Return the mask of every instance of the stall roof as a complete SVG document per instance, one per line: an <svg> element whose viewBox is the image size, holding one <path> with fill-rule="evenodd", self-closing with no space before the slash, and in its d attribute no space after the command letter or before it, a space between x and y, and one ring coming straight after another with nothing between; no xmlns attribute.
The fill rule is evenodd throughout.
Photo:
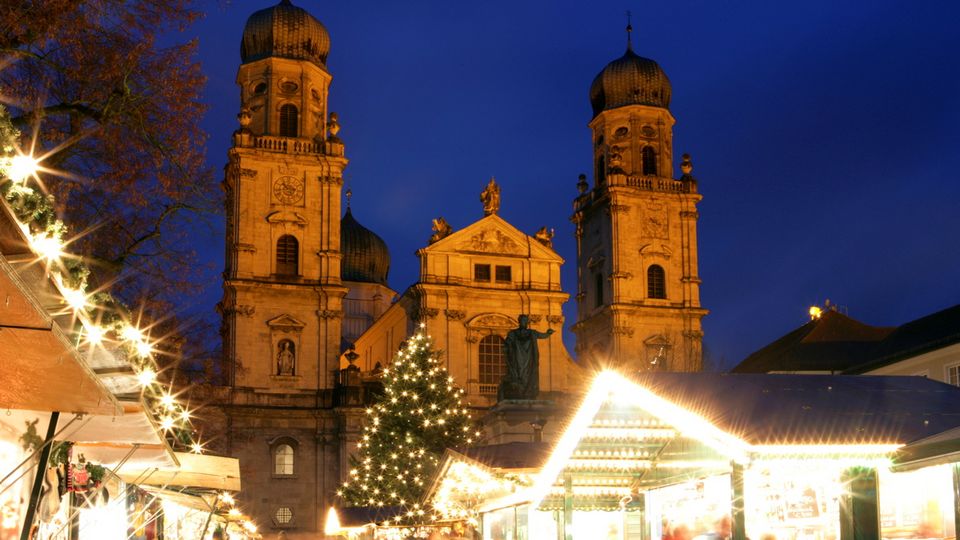
<svg viewBox="0 0 960 540"><path fill-rule="evenodd" d="M523 469L538 469L546 462L550 455L553 444L539 442L512 442L508 443L470 447L456 450L457 452L486 466L495 469L508 469L512 470Z"/></svg>
<svg viewBox="0 0 960 540"><path fill-rule="evenodd" d="M715 373L652 373L634 376L632 380L657 395L701 416L722 430L752 445L788 444L903 444L960 426L960 388L920 377L836 375L721 374Z"/></svg>
<svg viewBox="0 0 960 540"><path fill-rule="evenodd" d="M0 312L0 381L0 408L110 414L118 412L117 402L78 353L38 297L37 285L16 270L4 256L0 255L0 294L5 306ZM25 268L26 274L36 274L40 268Z"/></svg>
<svg viewBox="0 0 960 540"><path fill-rule="evenodd" d="M158 486L174 486L217 490L222 491L241 491L239 460L234 458L176 452L176 457L179 462L179 467L168 467L155 470L125 468L120 475L126 482L132 482L143 479L143 484Z"/></svg>
<svg viewBox="0 0 960 540"><path fill-rule="evenodd" d="M894 456L892 470L897 471L907 471L935 465L954 463L960 463L960 428L955 428L936 435L915 441L898 449Z"/></svg>

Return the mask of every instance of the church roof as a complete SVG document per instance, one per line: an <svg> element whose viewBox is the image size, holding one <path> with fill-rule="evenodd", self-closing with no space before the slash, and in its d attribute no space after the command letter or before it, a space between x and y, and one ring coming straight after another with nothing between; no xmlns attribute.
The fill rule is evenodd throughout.
<svg viewBox="0 0 960 540"><path fill-rule="evenodd" d="M595 78L590 89L590 100L593 110L594 117L604 111L630 105L644 105L668 109L671 97L671 84L665 73L655 61L638 55L629 46L624 55L608 64Z"/></svg>
<svg viewBox="0 0 960 540"><path fill-rule="evenodd" d="M324 67L330 47L329 33L319 21L302 8L292 5L289 0L283 0L275 6L255 12L248 18L241 41L241 54L242 64L271 57L277 57L309 61Z"/></svg>
<svg viewBox="0 0 960 540"><path fill-rule="evenodd" d="M388 274L390 265L390 257L387 245L378 235L361 225L352 215L351 208L347 208L346 213L341 221L341 227L340 246L342 254L341 265L341 280L348 281L374 283L387 285Z"/></svg>
<svg viewBox="0 0 960 540"><path fill-rule="evenodd" d="M753 353L730 371L748 373L817 371L830 372L863 373L901 360L960 342L960 304L896 327L876 327L865 324L832 310L824 312L822 316L809 322Z"/></svg>
<svg viewBox="0 0 960 540"><path fill-rule="evenodd" d="M832 372L841 372L863 362L882 339L891 333L894 329L869 326L836 311L830 310L824 312L820 318L812 320L752 354L731 370L732 372L751 373L811 371Z"/></svg>

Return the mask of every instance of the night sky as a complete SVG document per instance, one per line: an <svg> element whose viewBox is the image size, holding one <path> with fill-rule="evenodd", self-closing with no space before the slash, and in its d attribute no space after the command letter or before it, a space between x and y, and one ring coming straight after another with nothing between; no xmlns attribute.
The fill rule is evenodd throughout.
<svg viewBox="0 0 960 540"><path fill-rule="evenodd" d="M419 265L414 253L430 237L431 219L442 215L458 230L483 216L478 196L491 175L502 185L501 216L530 235L543 224L556 229L555 248L565 261L562 287L572 296L566 307L565 341L572 354L575 313L575 246L570 218L577 175L591 171L588 88L596 73L625 51L625 10L633 10L635 52L658 61L673 84L674 156L691 153L703 200L700 205L699 244L702 305L712 312L704 319L706 353L713 364L728 368L753 351L807 321L807 308L828 298L868 325L897 325L960 302L960 211L960 2L887 1L727 2L413 1L395 2L297 0L329 29L332 44L327 66L333 76L329 109L339 113L348 159L345 187L352 188L354 217L387 241L392 254L390 285L400 293L417 279ZM273 2L209 0L202 5L207 16L187 32L198 37L207 84L208 163L218 171L223 167L240 102L235 82L240 38L246 17ZM208 293L190 310L211 316L220 296L223 230L195 234L211 265Z"/></svg>

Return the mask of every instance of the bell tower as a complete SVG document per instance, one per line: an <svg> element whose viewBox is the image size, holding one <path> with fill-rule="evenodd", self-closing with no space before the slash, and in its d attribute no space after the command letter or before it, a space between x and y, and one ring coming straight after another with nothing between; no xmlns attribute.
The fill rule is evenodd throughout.
<svg viewBox="0 0 960 540"><path fill-rule="evenodd" d="M578 356L595 365L611 365L633 370L699 371L702 366L702 317L708 312L700 307L697 255L697 204L701 199L688 155L683 155L681 178L673 178L673 127L675 120L670 111L671 84L657 62L637 55L630 44L629 28L626 54L610 63L595 77L589 93L594 116L588 125L592 132L594 172L592 187L581 174L573 215L578 249L578 279L576 336Z"/></svg>
<svg viewBox="0 0 960 540"><path fill-rule="evenodd" d="M331 372L338 368L343 300L346 291L341 282L340 228L342 173L347 163L335 113L328 113L327 100L331 76L325 65L330 43L326 28L307 12L285 0L276 6L254 13L247 21L241 44L241 63L237 77L241 97L240 128L234 134L224 181L227 211L224 295L222 302L225 373L231 386L289 393L310 392L334 387Z"/></svg>

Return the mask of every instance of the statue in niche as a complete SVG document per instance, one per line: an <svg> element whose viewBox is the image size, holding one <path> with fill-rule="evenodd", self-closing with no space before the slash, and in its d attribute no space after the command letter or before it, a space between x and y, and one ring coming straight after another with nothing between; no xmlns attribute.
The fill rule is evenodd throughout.
<svg viewBox="0 0 960 540"><path fill-rule="evenodd" d="M277 356L277 375L284 376L293 376L295 373L295 365L296 361L295 350L295 346L293 342L285 339L278 343L279 350Z"/></svg>
<svg viewBox="0 0 960 540"><path fill-rule="evenodd" d="M500 204L500 189L492 176L488 184L481 194L480 199L483 204L484 216L488 216L492 214L496 214L499 210Z"/></svg>
<svg viewBox="0 0 960 540"><path fill-rule="evenodd" d="M548 329L545 333L529 328L529 316L524 314L518 317L519 327L510 331L507 335L505 344L507 371L498 389L498 402L507 399L536 399L539 393L539 353L537 340L547 338L554 333L554 329Z"/></svg>

